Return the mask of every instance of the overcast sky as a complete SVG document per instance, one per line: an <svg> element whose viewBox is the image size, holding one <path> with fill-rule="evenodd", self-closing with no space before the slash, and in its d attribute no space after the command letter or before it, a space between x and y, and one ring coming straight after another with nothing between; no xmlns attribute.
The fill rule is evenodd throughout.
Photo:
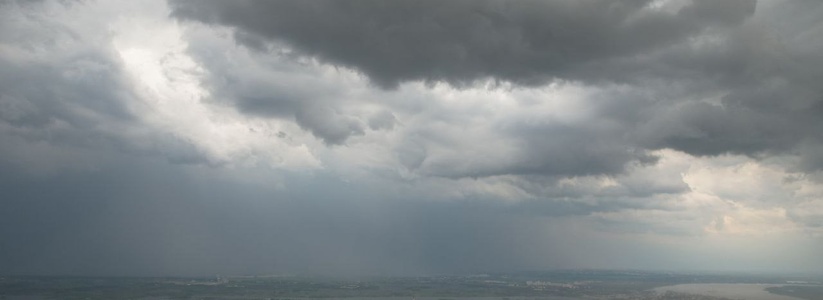
<svg viewBox="0 0 823 300"><path fill-rule="evenodd" d="M823 4L819 1L479 1L216 1L9 1L0 1L0 274L79 275L165 275L262 274L391 275L476 273L567 268L605 268L671 270L813 272L823 270L823 66Z"/></svg>

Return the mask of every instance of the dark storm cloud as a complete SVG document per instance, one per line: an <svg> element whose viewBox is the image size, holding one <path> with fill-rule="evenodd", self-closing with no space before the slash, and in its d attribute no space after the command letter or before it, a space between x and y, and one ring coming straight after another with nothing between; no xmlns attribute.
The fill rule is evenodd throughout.
<svg viewBox="0 0 823 300"><path fill-rule="evenodd" d="M180 111L180 119L142 110L141 79L129 78L112 40L122 28L103 22L73 28L61 24L109 13L105 8L59 20L60 9L44 12L41 3L0 2L0 257L0 274L187 275L297 273L350 275L481 272L566 267L694 267L693 261L671 263L678 250L658 251L643 237L622 240L624 234L700 235L710 219L730 212L710 207L716 201L747 208L749 195L688 198L688 159L665 166L667 156L655 157L652 150L671 148L702 157L731 153L762 157L787 154L799 155L804 173L823 169L823 105L822 4L794 1L783 6L765 6L749 1L685 1L685 6L658 11L649 1L425 1L172 1L173 17L234 28L226 39L220 26L167 24L165 6L159 18L110 17L142 29L147 21L174 28L161 36L178 41L193 60L191 87L179 77L166 77L173 90L207 90L193 111ZM217 119L250 132L271 126L270 139L293 140L296 151L317 163L291 173L268 159L288 162L292 156L277 156L277 146L219 130ZM776 198L762 201L786 209L788 218L811 229L821 228L815 199L795 208ZM538 97L565 97L564 83L582 91L577 104L529 105L553 99L519 99L534 90ZM168 44L142 45L145 32L133 33L135 50L154 51ZM499 81L498 87L472 94L477 81ZM168 103L197 96L182 92L169 95ZM316 143L289 129L298 127L322 141ZM351 70L364 75L379 88L368 88ZM467 96L501 101L487 107ZM225 149L222 142L239 144L237 153ZM198 132L182 138L176 129ZM218 155L204 150L203 144L213 145ZM607 234L592 233L592 223Z"/></svg>
<svg viewBox="0 0 823 300"><path fill-rule="evenodd" d="M705 103L690 103L661 112L647 123L644 129L651 135L642 137L652 143L649 147L669 147L697 155L716 155L726 153L734 153L751 155L765 151L786 151L792 147L805 136L817 135L814 133L798 131L791 116L782 116L771 113L759 112L731 107L727 108Z"/></svg>
<svg viewBox="0 0 823 300"><path fill-rule="evenodd" d="M817 82L823 79L823 57L819 54L823 47L818 40L797 37L818 34L823 30L823 19L819 18L823 7L818 3L800 1L785 6L777 5L768 6L765 12L735 30L714 37L712 42L684 47L675 47L653 59L668 68L649 68L665 81L673 82L672 86L685 86L686 97L708 97L716 100L706 102L669 100L670 104L646 109L651 118L638 127L640 145L653 148L673 148L695 155L714 155L729 153L757 156L779 154L796 154L808 160L810 154L802 150L810 144L819 144L823 141L821 115L823 104L823 90ZM806 165L800 167L806 170L821 168L819 164L813 167ZM797 18L798 22L782 22L788 18Z"/></svg>
<svg viewBox="0 0 823 300"><path fill-rule="evenodd" d="M717 3L713 1L695 1L674 14L648 8L649 1L623 1L607 3L592 1L397 1L390 2L374 1L212 1L208 3L192 1L173 1L175 17L237 27L242 37L255 36L288 42L305 54L316 56L326 61L360 70L382 87L393 87L405 80L446 81L456 85L464 85L478 79L492 78L530 85L542 84L554 78L564 78L579 69L618 58L631 57L679 42L711 26L734 26L754 12L755 1L742 0ZM254 39L240 38L241 42Z"/></svg>
<svg viewBox="0 0 823 300"><path fill-rule="evenodd" d="M364 1L222 1L204 2L172 1L175 17L236 28L237 41L264 52L266 40L291 45L302 55L359 70L380 86L390 88L407 81L445 82L464 87L479 79L496 79L531 86L559 80L571 80L594 86L616 83L653 94L653 102L618 99L603 104L602 116L612 118L624 134L608 132L550 134L541 130L513 133L524 137L527 151L546 154L545 161L566 161L551 154L573 153L593 162L590 170L561 170L530 160L497 169L462 171L453 168L454 176L488 175L547 171L568 174L619 173L626 162L646 159L642 149L672 148L695 155L742 154L752 156L778 154L808 155L798 145L821 143L819 114L823 92L817 84L823 77L819 42L791 38L799 34L812 35L820 30L819 4L808 2L760 7L770 10L752 19L757 7L756 1L688 1L683 7L655 8L647 1L598 2L582 1L449 1L445 2L423 1L380 2ZM340 143L348 136L361 133L362 125L335 123L340 132L319 129L304 121L302 125L332 144ZM552 146L570 136L587 137L580 140L615 140L575 148L573 140L562 150ZM252 103L265 107L265 101L239 101L238 105L251 111ZM696 98L720 96L713 107ZM797 25L782 24L790 15L797 16ZM666 90L673 88L682 91L675 95ZM597 162L614 156L614 162Z"/></svg>

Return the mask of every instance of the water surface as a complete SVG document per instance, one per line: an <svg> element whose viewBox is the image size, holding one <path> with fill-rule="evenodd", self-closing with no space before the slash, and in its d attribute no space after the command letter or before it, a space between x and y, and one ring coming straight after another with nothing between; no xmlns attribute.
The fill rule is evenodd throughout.
<svg viewBox="0 0 823 300"><path fill-rule="evenodd" d="M734 299L759 300L797 300L801 298L772 294L764 289L770 287L783 286L779 284L679 284L677 285L659 287L654 289L656 292L663 293L669 291L681 293L693 294L716 297Z"/></svg>

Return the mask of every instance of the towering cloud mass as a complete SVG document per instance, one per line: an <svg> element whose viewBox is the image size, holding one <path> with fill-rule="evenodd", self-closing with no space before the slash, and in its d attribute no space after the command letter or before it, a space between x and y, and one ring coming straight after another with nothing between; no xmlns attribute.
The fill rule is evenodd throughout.
<svg viewBox="0 0 823 300"><path fill-rule="evenodd" d="M160 0L138 3L107 1L0 2L0 205L0 240L14 246L0 248L0 270L16 274L160 274L267 273L404 274L502 271L524 269L595 267L600 268L818 270L823 263L813 250L823 246L823 86L823 6L815 1L782 2L675 0L649 1L215 1Z"/></svg>

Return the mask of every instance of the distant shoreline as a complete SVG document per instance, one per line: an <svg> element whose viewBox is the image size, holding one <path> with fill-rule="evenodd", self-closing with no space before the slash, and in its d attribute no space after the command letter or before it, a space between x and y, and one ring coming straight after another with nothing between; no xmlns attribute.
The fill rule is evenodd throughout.
<svg viewBox="0 0 823 300"><path fill-rule="evenodd" d="M653 290L658 293L673 292L722 298L756 300L802 300L802 298L776 294L769 292L768 288L789 286L786 284L763 284L741 283L689 283L687 284L679 284L654 288Z"/></svg>

